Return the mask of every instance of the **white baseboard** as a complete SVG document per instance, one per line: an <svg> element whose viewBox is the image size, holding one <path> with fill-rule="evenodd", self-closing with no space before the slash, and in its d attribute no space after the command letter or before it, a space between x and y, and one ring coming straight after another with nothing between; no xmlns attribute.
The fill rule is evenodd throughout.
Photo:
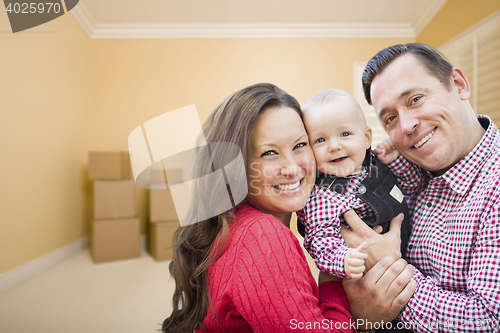
<svg viewBox="0 0 500 333"><path fill-rule="evenodd" d="M55 266L63 262L81 251L86 250L89 246L89 237L85 237L77 241L62 248L47 254L43 256L4 273L0 275L0 294L15 287L16 286L30 279ZM141 235L140 240L140 246L141 250L146 250L146 235Z"/></svg>
<svg viewBox="0 0 500 333"><path fill-rule="evenodd" d="M89 241L88 236L77 241L62 248L47 254L41 257L31 261L23 265L6 272L0 275L0 294L28 280L53 267L59 264L73 256L79 252L88 248Z"/></svg>

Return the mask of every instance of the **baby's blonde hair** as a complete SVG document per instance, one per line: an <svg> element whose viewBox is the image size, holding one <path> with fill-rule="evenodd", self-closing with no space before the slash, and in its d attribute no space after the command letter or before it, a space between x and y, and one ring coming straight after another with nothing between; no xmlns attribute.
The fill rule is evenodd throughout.
<svg viewBox="0 0 500 333"><path fill-rule="evenodd" d="M320 105L340 99L344 98L351 99L355 101L355 99L352 95L345 91L340 89L326 89L315 94L308 98L304 103L302 107L302 111L305 111L312 106L316 105Z"/></svg>

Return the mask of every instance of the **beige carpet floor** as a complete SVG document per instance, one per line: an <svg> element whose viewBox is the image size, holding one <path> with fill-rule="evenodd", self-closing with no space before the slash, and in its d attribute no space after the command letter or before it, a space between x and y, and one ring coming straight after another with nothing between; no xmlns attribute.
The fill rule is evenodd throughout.
<svg viewBox="0 0 500 333"><path fill-rule="evenodd" d="M116 333L155 333L160 327L160 323L171 313L171 299L174 288L174 283L168 272L169 261L157 262L143 251L141 258L105 263L93 264L88 250L79 253L66 261L36 277L0 295L0 333ZM310 264L316 278L318 271L311 259Z"/></svg>

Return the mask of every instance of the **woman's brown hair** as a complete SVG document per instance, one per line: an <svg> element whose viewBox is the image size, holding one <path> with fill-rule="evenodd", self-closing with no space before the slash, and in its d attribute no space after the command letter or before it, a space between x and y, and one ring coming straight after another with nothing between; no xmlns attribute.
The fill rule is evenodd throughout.
<svg viewBox="0 0 500 333"><path fill-rule="evenodd" d="M192 333L195 328L204 328L202 322L210 308L211 303L207 286L207 268L223 254L229 243L229 225L234 216L234 205L233 208L217 216L179 228L174 235L173 243L174 253L172 261L169 266L170 272L176 284L173 297L173 312L162 324L162 332L187 332ZM240 147L246 169L248 169L248 160L250 136L258 117L265 109L273 107L289 107L295 110L300 116L300 106L296 99L274 85L265 83L250 86L240 90L231 95L213 111L204 125L203 129L207 144L221 142L233 143ZM226 159L223 149L206 153L198 153L193 172L192 179L203 176L213 171L213 160L222 161ZM198 188L195 192L194 207L210 196L213 189Z"/></svg>

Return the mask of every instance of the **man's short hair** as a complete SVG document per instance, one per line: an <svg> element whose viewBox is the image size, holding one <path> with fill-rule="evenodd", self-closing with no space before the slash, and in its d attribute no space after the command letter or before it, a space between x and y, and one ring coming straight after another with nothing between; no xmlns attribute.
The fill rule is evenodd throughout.
<svg viewBox="0 0 500 333"><path fill-rule="evenodd" d="M368 63L365 68L362 78L363 89L366 100L371 105L372 103L370 94L372 81L379 74L393 61L400 56L404 54L412 54L416 56L427 70L429 74L439 79L448 90L452 89L451 76L453 66L449 60L438 50L426 44L418 43L409 43L407 44L398 44L384 49L377 53Z"/></svg>

